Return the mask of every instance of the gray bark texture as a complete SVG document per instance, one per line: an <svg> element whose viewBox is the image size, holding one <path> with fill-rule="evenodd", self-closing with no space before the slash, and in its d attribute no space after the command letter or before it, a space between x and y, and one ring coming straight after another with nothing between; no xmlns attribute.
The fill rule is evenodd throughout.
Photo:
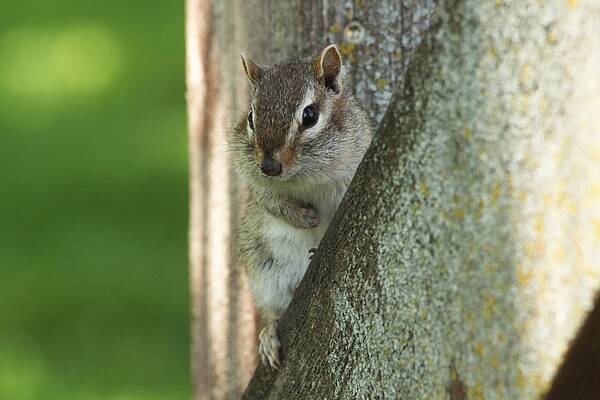
<svg viewBox="0 0 600 400"><path fill-rule="evenodd" d="M598 213L600 94L600 32L598 3L550 1L536 4L450 1L441 4L390 105L373 142L282 324L283 362L278 372L259 367L243 398L248 399L536 399L545 392L567 345L590 306L599 282Z"/></svg>
<svg viewBox="0 0 600 400"><path fill-rule="evenodd" d="M216 74L212 83L236 102L222 107L219 128L225 129L225 121L246 108L240 91L245 85L236 52L242 52L265 64L294 53L319 50L329 41L337 42L350 68L353 88L381 126L281 325L283 365L276 371L259 366L242 398L253 399L535 399L545 393L569 343L591 306L600 282L600 28L600 6L597 1L493 2L441 1L432 14L430 2L303 1L233 1L213 2L204 26L213 45L204 62ZM239 384L235 379L215 380L202 350L194 354L196 398L234 398ZM211 307L201 302L213 294L202 280L192 280L193 303L204 312L194 315L195 349L211 346ZM191 167L202 164L202 156L215 144L190 141ZM247 376L247 366L233 368L226 357L216 368L239 371L228 376ZM192 184L218 186L205 171L205 184L192 174ZM192 220L191 249L207 240L194 235ZM192 276L203 265L192 252ZM229 229L234 232L236 213L231 212ZM244 352L254 345L246 343L236 350ZM235 267L230 260L226 266L236 277ZM244 331L240 324L225 330ZM235 353L234 343L225 350ZM192 103L190 113L199 112Z"/></svg>

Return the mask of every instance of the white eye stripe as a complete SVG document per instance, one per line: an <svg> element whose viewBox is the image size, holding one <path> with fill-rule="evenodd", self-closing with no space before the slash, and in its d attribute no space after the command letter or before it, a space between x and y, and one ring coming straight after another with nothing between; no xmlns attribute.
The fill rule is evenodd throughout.
<svg viewBox="0 0 600 400"><path fill-rule="evenodd" d="M299 107L297 108L293 118L290 124L290 127L287 134L285 138L286 143L292 143L296 134L302 123L302 113L305 107L311 105L315 100L315 91L312 87L305 92Z"/></svg>
<svg viewBox="0 0 600 400"><path fill-rule="evenodd" d="M313 88L310 88L305 94L301 102L300 101L300 105L296 111L296 115L295 115L297 123L301 125L303 112L306 107L314 103L315 103L315 92Z"/></svg>
<svg viewBox="0 0 600 400"><path fill-rule="evenodd" d="M302 133L303 136L310 138L316 137L328 124L331 116L332 103L328 101L324 101L322 106L319 110L319 114L318 118L317 123L313 126L304 130Z"/></svg>
<svg viewBox="0 0 600 400"><path fill-rule="evenodd" d="M247 130L249 137L253 137L255 133L254 131L256 128L256 113L254 109L254 104L251 104L250 110L246 116L246 124ZM250 126L250 122L248 117L250 113L252 117L252 129Z"/></svg>
<svg viewBox="0 0 600 400"><path fill-rule="evenodd" d="M309 88L305 94L297 109L293 119L291 122L286 138L286 143L291 143L301 126L303 113L306 107L316 103L316 94L314 88ZM326 101L325 110L317 109L318 115L317 123L313 126L302 131L302 135L309 137L313 137L326 126L330 118L331 111L329 106Z"/></svg>

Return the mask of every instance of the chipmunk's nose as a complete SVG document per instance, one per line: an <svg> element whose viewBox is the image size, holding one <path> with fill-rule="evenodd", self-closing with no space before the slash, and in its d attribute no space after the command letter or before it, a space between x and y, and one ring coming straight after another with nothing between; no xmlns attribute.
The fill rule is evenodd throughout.
<svg viewBox="0 0 600 400"><path fill-rule="evenodd" d="M265 155L262 162L261 166L261 170L265 175L270 176L279 176L282 171L282 167L281 163L273 158L272 155Z"/></svg>

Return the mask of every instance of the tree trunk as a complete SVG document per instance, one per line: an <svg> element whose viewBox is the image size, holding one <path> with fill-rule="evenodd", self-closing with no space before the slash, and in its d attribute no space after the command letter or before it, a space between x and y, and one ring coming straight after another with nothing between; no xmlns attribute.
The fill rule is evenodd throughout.
<svg viewBox="0 0 600 400"><path fill-rule="evenodd" d="M374 118L379 120L388 104L394 86L398 83L407 64L407 56L417 41L419 33L427 24L432 0L423 1L418 5L410 1L401 2L390 0L375 2L331 0L327 1L303 1L186 0L187 71L190 160L190 279L192 303L192 369L195 399L212 399L239 398L256 364L256 327L251 302L239 268L235 263L235 235L240 206L239 184L231 169L228 156L224 149L224 133L233 120L248 108L246 95L247 85L239 54L244 53L263 63L271 63L291 55L319 52L330 42L338 43L350 72L351 84Z"/></svg>
<svg viewBox="0 0 600 400"><path fill-rule="evenodd" d="M448 1L437 10L431 28L411 63L370 148L281 325L283 361L279 371L259 367L243 399L438 399L535 399L545 392L569 342L589 308L599 283L600 117L600 7L597 2L538 2L534 4Z"/></svg>
<svg viewBox="0 0 600 400"><path fill-rule="evenodd" d="M236 264L235 241L240 204L239 186L224 148L224 135L234 110L244 107L242 85L235 78L238 72L231 61L237 57L233 44L237 39L235 27L240 16L233 1L212 2L204 0L188 0L186 7L187 97L188 107L190 173L190 277L192 320L191 329L192 345L191 358L194 399L231 399L238 398L249 379L256 362L256 324L250 296L241 271ZM215 33L215 18L228 13L229 17L221 22L219 34Z"/></svg>
<svg viewBox="0 0 600 400"><path fill-rule="evenodd" d="M378 122L396 90L371 148L280 327L284 361L278 372L259 367L244 395L245 399L468 398L534 398L545 391L568 343L590 305L599 280L600 201L600 81L599 8L594 2L550 1L531 4L445 1L436 9L431 28L414 57L408 57L430 19L430 3L407 1L212 1L188 0L188 93L190 120L191 209L190 246L193 313L195 398L236 398L255 361L255 330L239 280L231 249L239 198L226 155L220 149L227 123L247 108L238 53L243 52L265 64L294 53L319 50L328 42L337 42L350 68L353 88ZM217 213L221 208L228 223L223 224Z"/></svg>

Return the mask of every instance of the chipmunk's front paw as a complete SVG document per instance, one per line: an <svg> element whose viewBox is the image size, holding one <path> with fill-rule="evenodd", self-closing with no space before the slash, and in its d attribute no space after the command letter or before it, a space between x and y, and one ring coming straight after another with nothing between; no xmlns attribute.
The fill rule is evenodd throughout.
<svg viewBox="0 0 600 400"><path fill-rule="evenodd" d="M277 369L279 365L279 354L280 342L277 335L277 321L273 321L263 328L259 336L259 353L262 363L271 367Z"/></svg>
<svg viewBox="0 0 600 400"><path fill-rule="evenodd" d="M312 248L307 252L311 255L309 255L309 260L312 261L316 256L318 249L319 248Z"/></svg>
<svg viewBox="0 0 600 400"><path fill-rule="evenodd" d="M320 222L319 214L317 210L311 206L306 205L301 207L301 213L302 223L303 227L308 228L313 228L318 226Z"/></svg>

